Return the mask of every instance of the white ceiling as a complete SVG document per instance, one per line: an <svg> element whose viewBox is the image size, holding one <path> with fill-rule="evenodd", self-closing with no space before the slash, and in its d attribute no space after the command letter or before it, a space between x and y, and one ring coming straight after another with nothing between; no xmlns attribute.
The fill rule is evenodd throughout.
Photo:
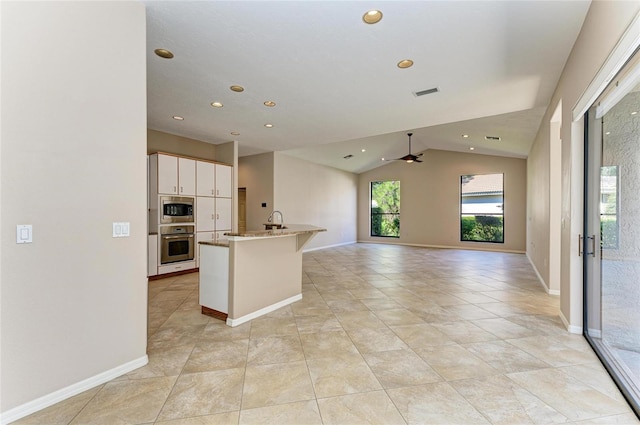
<svg viewBox="0 0 640 425"><path fill-rule="evenodd" d="M580 29L590 3L586 1L313 1L146 1L147 21L148 124L150 128L216 144L237 139L241 156L274 150L352 172L362 172L385 163L379 159L400 157L408 153L407 132L413 132L413 153L432 148L467 152L472 145L477 153L526 157L564 65ZM362 14L375 7L385 14L381 22L372 26L362 22ZM157 48L169 49L176 57L162 60L152 52ZM412 59L415 65L407 70L395 67L401 59ZM438 87L440 92L416 98L413 92ZM246 90L239 94L228 89L232 85L242 85ZM501 142L486 142L484 136L501 136ZM266 99L277 102L272 109L262 105ZM224 103L223 109L209 106L215 100ZM171 119L175 115L184 117L184 122Z"/></svg>

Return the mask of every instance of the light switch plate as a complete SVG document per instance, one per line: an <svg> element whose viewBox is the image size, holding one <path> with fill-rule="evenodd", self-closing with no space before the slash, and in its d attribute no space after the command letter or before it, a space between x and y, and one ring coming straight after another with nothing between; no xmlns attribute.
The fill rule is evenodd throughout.
<svg viewBox="0 0 640 425"><path fill-rule="evenodd" d="M17 243L19 244L32 243L32 225L17 225L16 242Z"/></svg>
<svg viewBox="0 0 640 425"><path fill-rule="evenodd" d="M129 237L130 235L130 222L113 222L113 232L112 234L114 238L125 237Z"/></svg>

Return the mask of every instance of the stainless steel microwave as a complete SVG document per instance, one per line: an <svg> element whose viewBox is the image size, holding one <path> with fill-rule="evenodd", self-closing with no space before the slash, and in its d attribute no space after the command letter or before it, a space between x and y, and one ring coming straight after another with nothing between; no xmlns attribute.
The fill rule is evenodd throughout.
<svg viewBox="0 0 640 425"><path fill-rule="evenodd" d="M195 201L193 197L161 196L159 202L159 208L160 222L161 224L182 223L194 223L194 203Z"/></svg>

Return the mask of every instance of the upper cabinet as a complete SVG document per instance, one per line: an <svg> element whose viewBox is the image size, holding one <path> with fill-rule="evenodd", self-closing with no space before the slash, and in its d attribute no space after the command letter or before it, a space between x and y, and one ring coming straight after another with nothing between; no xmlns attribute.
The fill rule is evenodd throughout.
<svg viewBox="0 0 640 425"><path fill-rule="evenodd" d="M216 197L231 198L233 192L232 187L233 183L232 174L232 167L227 165L219 164L215 164L215 181Z"/></svg>
<svg viewBox="0 0 640 425"><path fill-rule="evenodd" d="M156 181L150 181L151 186L157 183L157 193L161 194L195 196L196 182L196 167L195 160L168 155L160 154L155 154L150 156L150 178Z"/></svg>
<svg viewBox="0 0 640 425"><path fill-rule="evenodd" d="M190 159L180 157L178 160L178 182L180 190L178 194L182 195L195 196L196 192L196 160Z"/></svg>
<svg viewBox="0 0 640 425"><path fill-rule="evenodd" d="M196 161L196 196L214 197L216 195L215 188L215 164L210 162Z"/></svg>
<svg viewBox="0 0 640 425"><path fill-rule="evenodd" d="M158 193L169 194L178 194L178 158L176 157L158 154L151 157L152 162L154 158L157 165L157 177Z"/></svg>
<svg viewBox="0 0 640 425"><path fill-rule="evenodd" d="M196 196L232 198L232 167L224 164L218 164L202 161L196 161Z"/></svg>

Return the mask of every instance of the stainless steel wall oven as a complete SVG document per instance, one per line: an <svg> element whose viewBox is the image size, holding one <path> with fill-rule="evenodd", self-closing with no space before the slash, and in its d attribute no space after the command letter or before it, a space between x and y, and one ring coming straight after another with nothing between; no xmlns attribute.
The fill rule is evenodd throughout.
<svg viewBox="0 0 640 425"><path fill-rule="evenodd" d="M182 261L194 260L195 242L194 226L190 225L185 226L160 226L160 240L161 264L167 264Z"/></svg>

